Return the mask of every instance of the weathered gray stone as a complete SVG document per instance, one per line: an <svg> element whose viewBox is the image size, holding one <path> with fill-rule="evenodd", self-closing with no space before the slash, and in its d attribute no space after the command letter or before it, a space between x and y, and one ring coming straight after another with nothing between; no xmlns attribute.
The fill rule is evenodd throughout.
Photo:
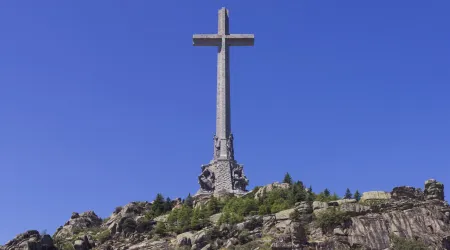
<svg viewBox="0 0 450 250"><path fill-rule="evenodd" d="M55 234L55 238L59 238L62 239L67 238L73 235L74 233L75 232L85 230L91 228L99 227L102 223L102 220L92 211L88 211L80 214L76 213L73 213L70 220L65 223L65 225L59 228L58 229Z"/></svg>
<svg viewBox="0 0 450 250"><path fill-rule="evenodd" d="M222 192L235 193L241 194L246 192L246 188L248 181L243 172L243 166L237 163L234 158L234 153L233 136L231 132L230 84L229 51L229 46L252 46L254 42L254 36L245 34L229 34L228 11L223 7L219 12L218 30L218 34L209 34L193 35L193 42L194 46L218 46L217 77L217 95L216 118L216 133L213 138L214 148L213 160L209 164L202 166L202 173L198 178L200 186L198 194L215 192L214 193Z"/></svg>
<svg viewBox="0 0 450 250"><path fill-rule="evenodd" d="M228 249L233 246L238 244L239 243L238 239L237 239L233 237L233 238L228 239L225 245L225 248Z"/></svg>
<svg viewBox="0 0 450 250"><path fill-rule="evenodd" d="M190 232L187 232L177 235L176 239L177 241L177 247L190 246L192 245L193 238L193 234Z"/></svg>
<svg viewBox="0 0 450 250"><path fill-rule="evenodd" d="M340 206L339 207L340 210L347 213L348 214L354 216L365 214L370 211L370 206L367 206L356 203L345 203Z"/></svg>
<svg viewBox="0 0 450 250"><path fill-rule="evenodd" d="M312 207L313 205L313 210L321 209L325 209L328 208L328 203L319 201L314 201Z"/></svg>
<svg viewBox="0 0 450 250"><path fill-rule="evenodd" d="M361 202L373 200L387 200L391 199L391 194L387 192L381 191L371 191L367 192L364 192L361 198Z"/></svg>
<svg viewBox="0 0 450 250"><path fill-rule="evenodd" d="M288 227L291 223L292 221L289 219L285 219L287 220L280 220L276 222L275 227L282 232L284 231L286 227Z"/></svg>
<svg viewBox="0 0 450 250"><path fill-rule="evenodd" d="M275 189L287 189L291 186L287 183L283 183L275 182L270 184L269 184L258 189L258 190L255 194L255 199L258 199L262 197L265 192L266 194L274 190Z"/></svg>
<svg viewBox="0 0 450 250"><path fill-rule="evenodd" d="M17 235L14 239L7 242L4 247L0 246L0 250L53 250L57 250L53 243L53 241L50 235L43 235L41 236L39 232L35 230L29 230L24 233Z"/></svg>
<svg viewBox="0 0 450 250"><path fill-rule="evenodd" d="M444 185L441 183L433 179L430 179L425 182L425 192L424 190L426 200L439 200L443 201L444 199Z"/></svg>
<svg viewBox="0 0 450 250"><path fill-rule="evenodd" d="M313 212L313 209L312 204L313 203L304 201L302 202L297 202L295 205L295 209L301 214L309 214Z"/></svg>
<svg viewBox="0 0 450 250"><path fill-rule="evenodd" d="M293 208L291 209L289 209L281 211L275 214L276 221L277 220L286 220L290 218L290 214L294 212L295 209Z"/></svg>
<svg viewBox="0 0 450 250"><path fill-rule="evenodd" d="M424 195L422 191L413 187L406 186L402 186L400 187L396 187L392 190L391 195L392 199L399 200L407 199L422 200L424 199Z"/></svg>
<svg viewBox="0 0 450 250"><path fill-rule="evenodd" d="M357 200L355 199L343 199L335 201L339 204L337 205L340 205L348 203L357 203Z"/></svg>

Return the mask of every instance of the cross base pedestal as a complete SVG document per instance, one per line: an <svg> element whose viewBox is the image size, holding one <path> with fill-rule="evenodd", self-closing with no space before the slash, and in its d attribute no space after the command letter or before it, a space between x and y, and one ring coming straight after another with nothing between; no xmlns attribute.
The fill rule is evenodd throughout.
<svg viewBox="0 0 450 250"><path fill-rule="evenodd" d="M198 176L199 183L201 188L196 195L207 194L213 194L215 195L227 193L240 194L244 194L247 192L246 187L248 184L248 180L243 171L243 166L239 164L234 160L226 159L218 159L212 161L208 164L202 166L202 173Z"/></svg>

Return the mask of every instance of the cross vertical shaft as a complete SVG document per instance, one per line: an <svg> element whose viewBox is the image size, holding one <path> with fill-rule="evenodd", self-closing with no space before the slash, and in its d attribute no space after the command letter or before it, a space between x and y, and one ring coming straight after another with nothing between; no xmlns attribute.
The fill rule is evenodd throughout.
<svg viewBox="0 0 450 250"><path fill-rule="evenodd" d="M220 144L219 158L227 158L228 156L226 143L231 133L230 100L230 82L229 59L229 48L226 42L225 36L229 35L228 18L228 12L224 7L219 11L218 20L218 34L221 35L221 43L218 47L217 80L217 95L216 118L216 135Z"/></svg>

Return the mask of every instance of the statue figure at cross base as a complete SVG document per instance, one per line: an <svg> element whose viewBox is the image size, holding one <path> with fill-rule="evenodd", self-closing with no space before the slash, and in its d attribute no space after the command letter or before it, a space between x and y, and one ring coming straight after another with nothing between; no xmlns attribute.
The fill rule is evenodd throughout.
<svg viewBox="0 0 450 250"><path fill-rule="evenodd" d="M230 84L229 53L230 46L253 46L254 42L254 34L229 34L229 25L228 10L224 8L219 10L218 34L202 34L193 36L193 46L215 46L218 48L217 73L217 92L216 115L216 133L213 138L213 143L214 147L213 154L213 158L209 164L202 166L202 172L198 178L200 189L196 194L225 193L229 193L242 194L246 192L246 187L249 182L243 171L243 166L237 163L234 158L234 138L231 132Z"/></svg>

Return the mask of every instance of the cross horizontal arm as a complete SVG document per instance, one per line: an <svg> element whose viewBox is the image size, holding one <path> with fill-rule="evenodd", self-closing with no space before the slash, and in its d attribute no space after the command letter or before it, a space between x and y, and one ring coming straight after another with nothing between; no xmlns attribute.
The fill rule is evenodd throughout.
<svg viewBox="0 0 450 250"><path fill-rule="evenodd" d="M221 35L213 34L199 34L197 35L193 35L193 45L196 46L219 46L221 43L222 37Z"/></svg>
<svg viewBox="0 0 450 250"><path fill-rule="evenodd" d="M224 39L225 39L227 45L232 46L253 46L254 44L254 35L252 34L232 34L228 35L208 34L196 34L198 35L193 35L193 45L196 46L220 46L223 38Z"/></svg>
<svg viewBox="0 0 450 250"><path fill-rule="evenodd" d="M254 44L254 35L252 34L229 34L231 35L226 35L225 37L227 45L234 46L253 46Z"/></svg>

